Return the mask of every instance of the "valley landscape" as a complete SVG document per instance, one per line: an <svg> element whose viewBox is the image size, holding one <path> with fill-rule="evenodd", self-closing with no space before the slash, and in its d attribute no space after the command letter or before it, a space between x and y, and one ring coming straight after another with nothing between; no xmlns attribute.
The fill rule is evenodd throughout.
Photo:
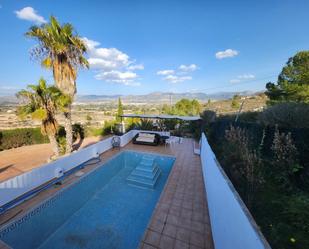
<svg viewBox="0 0 309 249"><path fill-rule="evenodd" d="M239 106L235 108L231 106L232 99L235 94L240 96L240 103L244 101L242 111L261 111L266 105L267 98L263 93L243 91L245 92L220 92L212 94L198 93L168 93L158 92L145 95L114 95L110 96L106 95L78 95L73 103L72 116L73 123L79 123L83 125L99 127L103 125L107 121L113 121L117 112L118 104L118 100L120 97L124 107L124 114L139 114L143 113L152 114L161 114L164 105L172 106L178 101L182 99L187 99L191 100L195 99L199 101L203 110L209 110L214 111L219 114L237 113ZM40 126L40 122L33 120L29 117L24 119L19 118L16 113L19 103L17 98L13 96L2 96L0 99L0 129L27 128ZM64 122L59 115L60 123Z"/></svg>

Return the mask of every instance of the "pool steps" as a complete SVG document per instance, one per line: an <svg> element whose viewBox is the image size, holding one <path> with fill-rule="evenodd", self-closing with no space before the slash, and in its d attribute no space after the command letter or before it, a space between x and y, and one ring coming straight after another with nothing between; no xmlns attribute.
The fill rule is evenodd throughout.
<svg viewBox="0 0 309 249"><path fill-rule="evenodd" d="M153 189L161 173L161 169L158 167L154 161L154 158L146 155L144 155L141 161L137 166L131 173L127 178L127 182L132 185L134 185L140 187L144 187Z"/></svg>

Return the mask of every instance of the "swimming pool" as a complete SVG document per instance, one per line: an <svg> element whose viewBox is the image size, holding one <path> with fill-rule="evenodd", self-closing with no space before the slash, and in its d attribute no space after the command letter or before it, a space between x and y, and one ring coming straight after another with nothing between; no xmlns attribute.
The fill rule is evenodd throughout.
<svg viewBox="0 0 309 249"><path fill-rule="evenodd" d="M38 248L59 248L63 249L70 248L137 248L146 227L176 158L168 156L130 151L123 151L96 169L86 174L76 182L60 191L49 199L33 209L20 219L7 225L0 230L0 239L15 249ZM144 188L130 184L127 179L144 157L152 158L161 171L154 188Z"/></svg>

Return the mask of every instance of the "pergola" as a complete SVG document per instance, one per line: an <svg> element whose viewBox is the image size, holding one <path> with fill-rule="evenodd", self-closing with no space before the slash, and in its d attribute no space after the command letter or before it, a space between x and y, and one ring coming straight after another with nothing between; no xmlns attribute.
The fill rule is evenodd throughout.
<svg viewBox="0 0 309 249"><path fill-rule="evenodd" d="M168 115L155 115L137 114L124 114L120 116L122 117L120 118L134 118L151 119L175 119L185 121L196 121L201 120L201 117L199 116L186 116Z"/></svg>

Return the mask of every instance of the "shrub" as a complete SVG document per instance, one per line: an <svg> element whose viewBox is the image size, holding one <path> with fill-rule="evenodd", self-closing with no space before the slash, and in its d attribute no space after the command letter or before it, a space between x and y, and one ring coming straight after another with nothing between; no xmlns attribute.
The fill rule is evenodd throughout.
<svg viewBox="0 0 309 249"><path fill-rule="evenodd" d="M230 126L230 129L225 131L225 137L227 144L224 149L224 159L227 171L230 176L238 183L239 187L242 191L243 196L248 207L252 206L254 196L261 185L262 181L262 162L260 158L259 153L255 150L250 148L251 146L248 135L246 130L238 127Z"/></svg>
<svg viewBox="0 0 309 249"><path fill-rule="evenodd" d="M273 176L281 186L290 189L295 183L294 177L303 167L299 164L298 159L299 154L298 153L296 146L295 146L290 133L285 134L283 131L281 134L277 128L276 129L271 149L273 152L273 159L271 163L273 167L272 172L273 170Z"/></svg>
<svg viewBox="0 0 309 249"><path fill-rule="evenodd" d="M201 116L203 123L203 124L208 125L216 120L216 112L211 110L206 110L202 112Z"/></svg>
<svg viewBox="0 0 309 249"><path fill-rule="evenodd" d="M272 125L270 126L278 125L279 127L294 128L309 128L309 104L295 103L289 102L291 103L283 103L277 104L273 106L270 106L262 112L260 114L258 118L261 123L265 125Z"/></svg>
<svg viewBox="0 0 309 249"><path fill-rule="evenodd" d="M106 121L104 124L102 135L102 136L107 135L114 133L114 131L115 121Z"/></svg>
<svg viewBox="0 0 309 249"><path fill-rule="evenodd" d="M20 128L18 129L14 129L1 131L0 134L1 139L0 140L0 150L4 150L23 146L28 145L37 144L48 143L49 141L47 137L42 135L41 132L40 128Z"/></svg>
<svg viewBox="0 0 309 249"><path fill-rule="evenodd" d="M309 129L301 128L303 129L264 126L260 124L239 122L240 123L233 123L227 120L218 120L211 124L208 133L209 141L213 148L218 159L221 163L237 190L243 198L264 234L267 239L273 248L287 249L292 248L296 249L309 248L309 237L307 236L309 227L309 186L308 182L309 170ZM246 196L251 192L253 195Z"/></svg>
<svg viewBox="0 0 309 249"><path fill-rule="evenodd" d="M66 132L63 126L60 126L57 133L57 141L60 148L60 153L63 154L65 153L66 143ZM72 125L73 137L73 143L78 139L83 140L85 136L85 132L84 128L81 124L77 123L76 123Z"/></svg>
<svg viewBox="0 0 309 249"><path fill-rule="evenodd" d="M141 119L139 123L137 124L137 128L141 130L152 130L153 128L153 122L151 120L147 119Z"/></svg>

